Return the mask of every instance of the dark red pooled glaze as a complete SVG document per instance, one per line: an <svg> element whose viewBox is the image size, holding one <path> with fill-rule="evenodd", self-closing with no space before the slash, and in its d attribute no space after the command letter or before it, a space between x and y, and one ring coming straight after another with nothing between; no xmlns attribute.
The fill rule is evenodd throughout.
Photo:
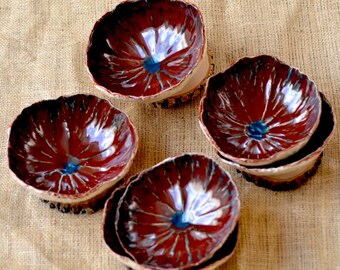
<svg viewBox="0 0 340 270"><path fill-rule="evenodd" d="M204 32L201 14L196 7L182 1L150 0L148 1L126 1L121 3L111 12L106 13L95 25L90 36L87 52L87 67L94 82L112 94L134 99L149 96L154 96L160 93L171 89L182 82L194 68L202 57L205 44Z"/></svg>
<svg viewBox="0 0 340 270"><path fill-rule="evenodd" d="M137 178L128 185L118 204L117 212L113 215L116 220L115 224L118 238L126 253L139 264L145 267L157 268L186 269L197 266L211 258L217 250L221 248L235 228L239 217L240 206L236 187L228 174L224 171L212 160L203 156L186 154L182 156L169 159L140 174Z"/></svg>
<svg viewBox="0 0 340 270"><path fill-rule="evenodd" d="M245 160L266 160L270 163L271 158L291 149L301 143L306 143L316 129L321 114L321 101L313 81L309 80L307 76L295 69L270 56L263 55L253 58L243 58L224 72L211 77L207 85L206 93L202 100L200 121L204 131L213 142L218 151L225 157L236 161Z"/></svg>
<svg viewBox="0 0 340 270"><path fill-rule="evenodd" d="M116 180L132 160L135 154L137 145L137 136L131 123L124 113L114 108L108 101L89 95L76 95L69 97L61 97L55 100L49 100L38 102L23 110L21 114L15 119L10 131L8 154L10 168L19 179L35 189L48 192L60 196L82 196L91 190L97 189L106 182Z"/></svg>

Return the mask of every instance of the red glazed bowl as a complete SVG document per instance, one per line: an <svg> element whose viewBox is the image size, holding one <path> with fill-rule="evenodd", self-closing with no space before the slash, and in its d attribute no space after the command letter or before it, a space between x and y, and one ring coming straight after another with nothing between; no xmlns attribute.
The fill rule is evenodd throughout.
<svg viewBox="0 0 340 270"><path fill-rule="evenodd" d="M176 97L189 93L198 86L210 70L209 58L207 52L206 38L201 14L197 7L184 1L150 0L148 1L126 1L118 4L114 10L107 13L95 23L89 39L87 51L87 67L89 75L98 88L108 93L113 97L128 100L138 101L146 103L161 101L171 97Z"/></svg>
<svg viewBox="0 0 340 270"><path fill-rule="evenodd" d="M241 165L252 166L259 166L269 164L292 155L306 144L318 126L321 112L321 100L314 83L295 68L290 67L273 57L264 55L252 58L243 58L224 72L211 77L208 81L205 92L200 104L200 124L203 131L214 147L223 157Z"/></svg>
<svg viewBox="0 0 340 270"><path fill-rule="evenodd" d="M220 167L213 161L205 156L193 154L186 154L181 156L167 159L133 178L125 185L115 191L105 205L103 230L105 242L121 262L134 269L210 269L224 263L232 254L236 244L240 206L237 189L229 174Z"/></svg>
<svg viewBox="0 0 340 270"><path fill-rule="evenodd" d="M8 152L9 166L18 182L37 195L42 199L50 202L51 207L55 207L64 212L90 212L96 209L98 200L103 198L111 187L126 174L137 151L138 141L136 130L126 115L114 107L107 101L91 95L77 95L68 97L61 97L55 100L47 100L36 103L23 110L13 123L10 130Z"/></svg>
<svg viewBox="0 0 340 270"><path fill-rule="evenodd" d="M220 154L220 156L224 162L242 172L246 179L260 186L275 190L288 190L297 188L305 182L316 172L317 168L321 161L323 150L333 134L336 120L330 104L324 95L320 93L322 100L322 111L319 125L306 145L293 155L287 158L266 166L251 167L238 164L230 160L223 158Z"/></svg>

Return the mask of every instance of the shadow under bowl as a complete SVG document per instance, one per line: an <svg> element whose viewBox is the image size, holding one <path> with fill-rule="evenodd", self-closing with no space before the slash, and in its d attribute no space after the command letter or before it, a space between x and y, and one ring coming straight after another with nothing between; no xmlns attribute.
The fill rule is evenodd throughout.
<svg viewBox="0 0 340 270"><path fill-rule="evenodd" d="M103 230L105 242L113 252L114 256L127 266L134 269L211 269L225 262L232 254L236 246L240 205L236 186L228 174L212 160L201 155L191 154L186 154L181 156L167 159L151 168L130 179L125 185L115 191L105 205Z"/></svg>
<svg viewBox="0 0 340 270"><path fill-rule="evenodd" d="M154 103L156 107L169 107L177 105L181 102L185 102L192 97L195 89L199 88L202 81L208 75L210 68L210 59L208 53L203 21L198 7L183 1L150 0L152 1L125 1L117 5L113 11L107 13L96 22L90 35L87 51L86 65L89 74L96 87L108 93L111 97L145 103Z"/></svg>
<svg viewBox="0 0 340 270"><path fill-rule="evenodd" d="M206 136L221 156L234 162L246 166L258 166L267 165L286 158L292 155L305 146L317 127L321 113L321 100L314 83L298 70L287 65L272 56L262 55L252 58L244 58L240 60L224 72L210 77L207 84L206 89L200 104L200 112L199 119L201 128Z"/></svg>
<svg viewBox="0 0 340 270"><path fill-rule="evenodd" d="M49 203L51 208L57 208L63 212L79 213L92 212L103 206L105 199L114 184L124 176L130 168L138 146L138 137L135 129L126 114L113 107L108 101L91 95L75 95L68 97L61 97L55 100L45 100L34 104L24 109L14 121L9 131L8 152L9 167L14 177L17 181L44 201Z"/></svg>
<svg viewBox="0 0 340 270"><path fill-rule="evenodd" d="M219 153L218 153L222 161L235 168L242 173L247 180L253 182L258 185L264 187L274 190L288 190L298 188L304 183L316 172L317 168L321 161L323 151L327 143L330 139L335 127L335 117L331 105L324 95L320 91L320 95L322 99L322 111L319 125L306 145L299 151L293 155L285 159L266 166L252 167L248 167L234 162L225 158Z"/></svg>

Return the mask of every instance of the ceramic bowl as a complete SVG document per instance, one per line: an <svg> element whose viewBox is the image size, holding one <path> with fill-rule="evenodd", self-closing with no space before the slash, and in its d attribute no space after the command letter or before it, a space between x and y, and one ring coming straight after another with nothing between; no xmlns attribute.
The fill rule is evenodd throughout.
<svg viewBox="0 0 340 270"><path fill-rule="evenodd" d="M319 122L321 111L321 100L314 83L295 68L290 67L273 57L264 55L252 58L243 58L224 72L211 77L208 81L205 92L200 104L200 124L203 131L215 148L223 157L241 165L252 166L266 165L288 157L296 152L306 144L314 132Z"/></svg>
<svg viewBox="0 0 340 270"><path fill-rule="evenodd" d="M116 258L129 267L137 269L209 269L225 262L232 254L236 244L240 206L237 189L229 174L213 161L205 156L194 154L186 154L173 158L169 158L133 178L125 185L115 191L107 202L104 211L104 222L103 229L105 242L109 246Z"/></svg>
<svg viewBox="0 0 340 270"><path fill-rule="evenodd" d="M246 179L258 185L275 190L285 190L297 188L312 176L316 172L317 168L321 161L322 153L334 130L335 124L335 118L330 104L322 93L320 93L322 100L322 110L320 122L316 130L306 145L299 151L293 155L285 159L266 166L256 167L250 167L238 164L221 156L223 161L242 172Z"/></svg>
<svg viewBox="0 0 340 270"><path fill-rule="evenodd" d="M107 13L96 22L90 35L87 51L87 59L86 63L88 72L96 87L117 98L155 104L164 100L163 106L170 106L174 102L180 100L186 101L200 85L209 72L210 66L204 27L201 14L197 7L184 1L151 0L149 1L125 1L117 5L113 11Z"/></svg>
<svg viewBox="0 0 340 270"><path fill-rule="evenodd" d="M110 188L127 173L137 150L138 140L136 131L126 114L113 107L108 101L91 95L76 95L68 97L61 97L55 100L47 100L36 103L24 109L13 123L9 133L9 141L8 152L9 166L15 178L21 184L44 200L50 202L51 208L55 207L64 212L92 212L99 207L97 203L101 200L104 204L103 199Z"/></svg>

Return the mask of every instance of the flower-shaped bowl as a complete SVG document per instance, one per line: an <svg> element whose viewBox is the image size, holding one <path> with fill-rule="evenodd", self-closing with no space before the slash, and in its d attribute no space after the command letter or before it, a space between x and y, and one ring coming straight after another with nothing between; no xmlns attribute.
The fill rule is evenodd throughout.
<svg viewBox="0 0 340 270"><path fill-rule="evenodd" d="M87 51L87 58L86 63L89 74L96 87L105 91L114 97L127 100L139 101L145 103L160 104L165 107L187 101L194 94L194 90L198 89L204 78L208 75L210 68L210 59L208 55L205 33L201 14L197 7L184 1L152 0L146 1L139 0L135 1L125 1L117 5L114 10L105 14L96 22L90 35Z"/></svg>
<svg viewBox="0 0 340 270"><path fill-rule="evenodd" d="M316 89L314 82L296 69L288 66L276 58L264 55L253 58L244 58L240 60L224 72L209 78L205 91L200 104L200 124L203 131L218 152L225 158L242 165L251 166L259 166L269 164L288 157L296 152L306 144L315 130L319 122L321 111L321 99Z"/></svg>
<svg viewBox="0 0 340 270"><path fill-rule="evenodd" d="M204 156L195 154L183 154L185 155L167 159L162 162L132 178L124 185L115 191L105 205L103 230L105 243L109 246L116 258L129 267L137 269L209 269L225 262L231 255L236 245L240 205L237 189L229 174L212 160Z"/></svg>
<svg viewBox="0 0 340 270"><path fill-rule="evenodd" d="M287 190L297 188L311 177L316 171L319 164L320 164L323 151L334 130L335 124L335 118L330 104L322 93L320 93L322 100L322 111L319 125L306 145L295 154L285 159L266 166L254 167L244 166L224 158L220 155L223 161L242 172L246 179L260 186L275 190Z"/></svg>
<svg viewBox="0 0 340 270"><path fill-rule="evenodd" d="M135 129L126 114L113 107L108 101L91 95L76 95L68 97L61 97L55 100L47 100L36 103L24 109L12 124L9 134L8 156L10 169L18 182L36 194L43 200L50 203L51 208L57 208L61 211L77 213L92 212L103 206L111 187L126 174L137 151L138 137Z"/></svg>

